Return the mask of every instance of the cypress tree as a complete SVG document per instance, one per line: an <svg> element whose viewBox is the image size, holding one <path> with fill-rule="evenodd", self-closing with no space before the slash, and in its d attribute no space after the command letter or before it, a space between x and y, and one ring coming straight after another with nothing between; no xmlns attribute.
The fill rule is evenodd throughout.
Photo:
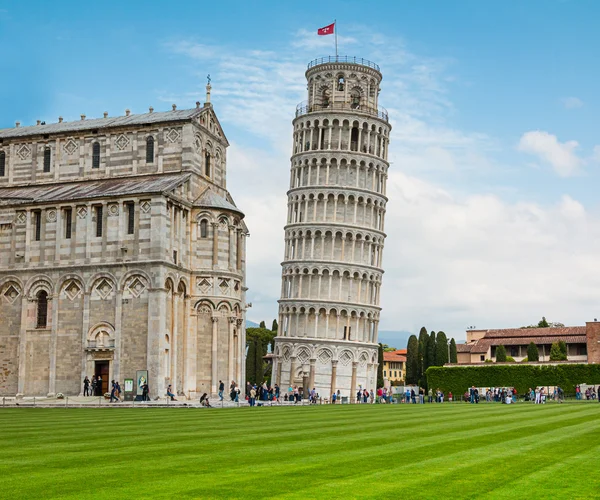
<svg viewBox="0 0 600 500"><path fill-rule="evenodd" d="M450 348L450 358L449 362L455 364L457 363L457 348L456 343L454 338L451 339Z"/></svg>
<svg viewBox="0 0 600 500"><path fill-rule="evenodd" d="M436 336L434 331L432 331L429 337L429 342L427 347L428 349L428 366L437 366L436 359Z"/></svg>
<svg viewBox="0 0 600 500"><path fill-rule="evenodd" d="M449 348L447 338L444 332L441 331L437 333L436 344L436 366L442 366L449 361L448 357L448 352Z"/></svg>
<svg viewBox="0 0 600 500"><path fill-rule="evenodd" d="M255 383L256 369L255 365L256 359L256 340L253 338L249 338L248 343L248 349L246 359L246 380L252 382L250 383Z"/></svg>
<svg viewBox="0 0 600 500"><path fill-rule="evenodd" d="M261 339L257 338L255 341L255 373L254 377L256 384L262 384L264 381L264 365L263 356L265 355L263 351L263 345Z"/></svg>
<svg viewBox="0 0 600 500"><path fill-rule="evenodd" d="M539 352L537 347L535 343L534 342L530 342L527 349L527 357L529 362L535 361L539 361Z"/></svg>
<svg viewBox="0 0 600 500"><path fill-rule="evenodd" d="M424 375L426 370L428 366L426 362L427 358L426 351L429 338L426 328L422 327L419 334L418 343L418 375L419 385L423 386L422 382L425 378Z"/></svg>
<svg viewBox="0 0 600 500"><path fill-rule="evenodd" d="M261 321L259 325L259 328L266 329L266 326L265 321Z"/></svg>
<svg viewBox="0 0 600 500"><path fill-rule="evenodd" d="M506 348L502 345L498 345L496 349L496 362L506 362L507 358Z"/></svg>
<svg viewBox="0 0 600 500"><path fill-rule="evenodd" d="M379 364L377 372L377 388L379 388L383 387L384 383L383 371L384 357L384 353L383 346L380 342L379 344L378 353L378 362Z"/></svg>
<svg viewBox="0 0 600 500"><path fill-rule="evenodd" d="M564 357L564 360L567 360L568 353L567 351L567 347L565 342L561 340L562 341L558 341L558 345L560 350Z"/></svg>
<svg viewBox="0 0 600 500"><path fill-rule="evenodd" d="M567 356L563 350L562 350L559 342L555 342L551 345L550 354L550 361L562 361L567 360ZM566 347L565 345L565 349L566 351Z"/></svg>
<svg viewBox="0 0 600 500"><path fill-rule="evenodd" d="M418 371L418 339L414 334L409 337L407 348L406 383L409 384L418 384L418 377L417 379Z"/></svg>
<svg viewBox="0 0 600 500"><path fill-rule="evenodd" d="M276 332L278 331L278 323L276 319L274 319L272 324L271 331Z"/></svg>

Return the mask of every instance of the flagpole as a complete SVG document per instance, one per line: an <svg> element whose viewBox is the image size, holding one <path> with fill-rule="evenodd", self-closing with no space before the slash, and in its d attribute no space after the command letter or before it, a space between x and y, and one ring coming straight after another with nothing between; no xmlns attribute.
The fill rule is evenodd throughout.
<svg viewBox="0 0 600 500"><path fill-rule="evenodd" d="M337 21L338 20L334 19L334 26L335 44L336 60L337 62L338 53L337 34Z"/></svg>

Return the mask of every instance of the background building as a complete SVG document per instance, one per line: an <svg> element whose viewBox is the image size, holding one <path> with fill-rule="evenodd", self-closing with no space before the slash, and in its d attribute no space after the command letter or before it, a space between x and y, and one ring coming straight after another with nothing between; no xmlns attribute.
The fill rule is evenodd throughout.
<svg viewBox="0 0 600 500"><path fill-rule="evenodd" d="M384 361L383 372L384 381L389 381L390 383L405 382L406 378L406 353L402 353L398 351L383 352Z"/></svg>
<svg viewBox="0 0 600 500"><path fill-rule="evenodd" d="M323 398L338 390L345 396L353 394L358 387L375 388L377 368L377 326L379 321L385 213L388 147L391 126L386 111L377 106L382 75L377 65L363 59L347 57L331 57L311 61L306 72L308 100L298 105L293 123L293 146L282 279L281 299L279 303L279 331L276 339L273 379L280 384L315 388Z"/></svg>
<svg viewBox="0 0 600 500"><path fill-rule="evenodd" d="M94 119L44 124L0 130L0 381L0 395L27 395L80 394L83 377L102 374L106 390L110 379L135 378L137 370L147 370L151 396L163 395L169 383L178 394L194 397L201 392L216 393L218 380L244 382L245 310L245 239L247 233L242 214L226 190L226 138L211 105L209 85L206 104L193 109L146 113Z"/></svg>

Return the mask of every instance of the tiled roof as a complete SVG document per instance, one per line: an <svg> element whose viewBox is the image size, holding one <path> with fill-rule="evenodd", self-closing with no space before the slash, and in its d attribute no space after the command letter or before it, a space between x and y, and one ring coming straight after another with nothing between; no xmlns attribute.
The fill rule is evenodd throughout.
<svg viewBox="0 0 600 500"><path fill-rule="evenodd" d="M194 109L178 110L138 114L132 114L128 116L123 116L81 120L43 125L25 126L6 129L0 129L0 139L23 137L37 135L71 132L86 130L101 129L123 126L148 124L164 122L185 121L201 113L205 108L192 108Z"/></svg>
<svg viewBox="0 0 600 500"><path fill-rule="evenodd" d="M66 201L90 198L110 197L148 193L160 193L172 190L184 182L190 177L190 173L178 173L174 174L151 175L122 178L98 179L97 180L29 186L23 187L0 188L0 205L8 205L49 202Z"/></svg>
<svg viewBox="0 0 600 500"><path fill-rule="evenodd" d="M198 198L194 203L194 206L198 207L207 208L214 208L223 209L236 212L243 216L244 214L233 203L229 201L217 194L208 187Z"/></svg>
<svg viewBox="0 0 600 500"><path fill-rule="evenodd" d="M474 344L456 344L457 352L458 353L466 353L471 352L471 348L472 348Z"/></svg>
<svg viewBox="0 0 600 500"><path fill-rule="evenodd" d="M406 356L402 354L401 354L397 351L392 351L390 352L385 352L383 353L384 359L384 361L391 362L406 362Z"/></svg>
<svg viewBox="0 0 600 500"><path fill-rule="evenodd" d="M551 336L555 337L579 335L586 335L586 326L573 326L571 327L559 327L537 328L525 328L503 329L493 329L487 330L484 336L485 339L494 338L530 337L542 337Z"/></svg>

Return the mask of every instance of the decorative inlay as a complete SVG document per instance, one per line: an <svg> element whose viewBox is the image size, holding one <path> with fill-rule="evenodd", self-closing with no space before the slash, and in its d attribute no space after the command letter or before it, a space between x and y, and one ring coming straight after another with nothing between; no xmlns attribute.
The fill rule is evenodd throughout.
<svg viewBox="0 0 600 500"><path fill-rule="evenodd" d="M226 295L228 294L229 290L229 280L227 279L222 279L220 282L219 287L221 294Z"/></svg>
<svg viewBox="0 0 600 500"><path fill-rule="evenodd" d="M143 213L149 213L151 208L151 206L150 202L145 200L146 201L142 201L140 205L140 208Z"/></svg>
<svg viewBox="0 0 600 500"><path fill-rule="evenodd" d="M14 285L10 284L9 285L6 289L3 295L7 300L11 304L15 302L15 300L19 297L20 293L18 289L14 286Z"/></svg>
<svg viewBox="0 0 600 500"><path fill-rule="evenodd" d="M352 356L349 351L343 351L339 358L339 360L342 364L343 365L348 365L352 360Z"/></svg>
<svg viewBox="0 0 600 500"><path fill-rule="evenodd" d="M210 314L211 312L210 308L206 305L202 305L198 310L199 313L202 314Z"/></svg>
<svg viewBox="0 0 600 500"><path fill-rule="evenodd" d="M194 141L194 145L197 153L201 153L202 149L202 141L200 136L199 135L195 135Z"/></svg>
<svg viewBox="0 0 600 500"><path fill-rule="evenodd" d="M204 294L208 293L212 288L212 282L210 279L204 278L197 283L197 288Z"/></svg>
<svg viewBox="0 0 600 500"><path fill-rule="evenodd" d="M27 219L26 213L23 211L18 211L17 214L16 219L18 224L25 224Z"/></svg>
<svg viewBox="0 0 600 500"><path fill-rule="evenodd" d="M47 221L52 223L57 221L57 214L56 210L52 209L47 211Z"/></svg>
<svg viewBox="0 0 600 500"><path fill-rule="evenodd" d="M366 353L362 353L359 359L359 362L360 366L364 366L366 365L368 360L368 356Z"/></svg>
<svg viewBox="0 0 600 500"><path fill-rule="evenodd" d="M108 215L111 216L117 216L119 213L119 205L115 203L108 205Z"/></svg>
<svg viewBox="0 0 600 500"><path fill-rule="evenodd" d="M180 134L179 130L175 128L171 128L165 132L165 137L167 141L168 142L173 143L177 142L180 138Z"/></svg>
<svg viewBox="0 0 600 500"><path fill-rule="evenodd" d="M290 348L287 346L286 345L283 349L283 355L282 353L283 358L285 361L289 361L290 357Z"/></svg>
<svg viewBox="0 0 600 500"><path fill-rule="evenodd" d="M145 280L140 279L140 277L134 276L130 280L127 286L130 293L137 299L146 289L146 285Z"/></svg>
<svg viewBox="0 0 600 500"><path fill-rule="evenodd" d="M97 285L95 289L102 299L106 299L109 295L112 292L113 288L112 284L106 279L102 279Z"/></svg>
<svg viewBox="0 0 600 500"><path fill-rule="evenodd" d="M31 157L31 149L29 145L25 144L22 144L17 150L17 154L21 160L25 160Z"/></svg>
<svg viewBox="0 0 600 500"><path fill-rule="evenodd" d="M77 210L78 217L81 219L84 219L87 215L87 207L83 206L80 206Z"/></svg>
<svg viewBox="0 0 600 500"><path fill-rule="evenodd" d="M70 138L64 143L63 147L64 153L65 151L68 155L72 155L77 151L78 147L78 146L74 139Z"/></svg>
<svg viewBox="0 0 600 500"><path fill-rule="evenodd" d="M329 364L332 358L330 351L326 350L322 350L319 354L317 360L318 358L319 363L326 365Z"/></svg>
<svg viewBox="0 0 600 500"><path fill-rule="evenodd" d="M120 134L115 140L115 145L118 150L122 151L126 149L129 145L130 141L128 137L124 134Z"/></svg>
<svg viewBox="0 0 600 500"><path fill-rule="evenodd" d="M297 358L301 365L307 362L309 358L309 354L307 350L305 349L301 349L298 354L297 357Z"/></svg>
<svg viewBox="0 0 600 500"><path fill-rule="evenodd" d="M82 290L77 281L73 280L71 280L67 285L64 290L67 297L72 301L77 298L80 294Z"/></svg>

